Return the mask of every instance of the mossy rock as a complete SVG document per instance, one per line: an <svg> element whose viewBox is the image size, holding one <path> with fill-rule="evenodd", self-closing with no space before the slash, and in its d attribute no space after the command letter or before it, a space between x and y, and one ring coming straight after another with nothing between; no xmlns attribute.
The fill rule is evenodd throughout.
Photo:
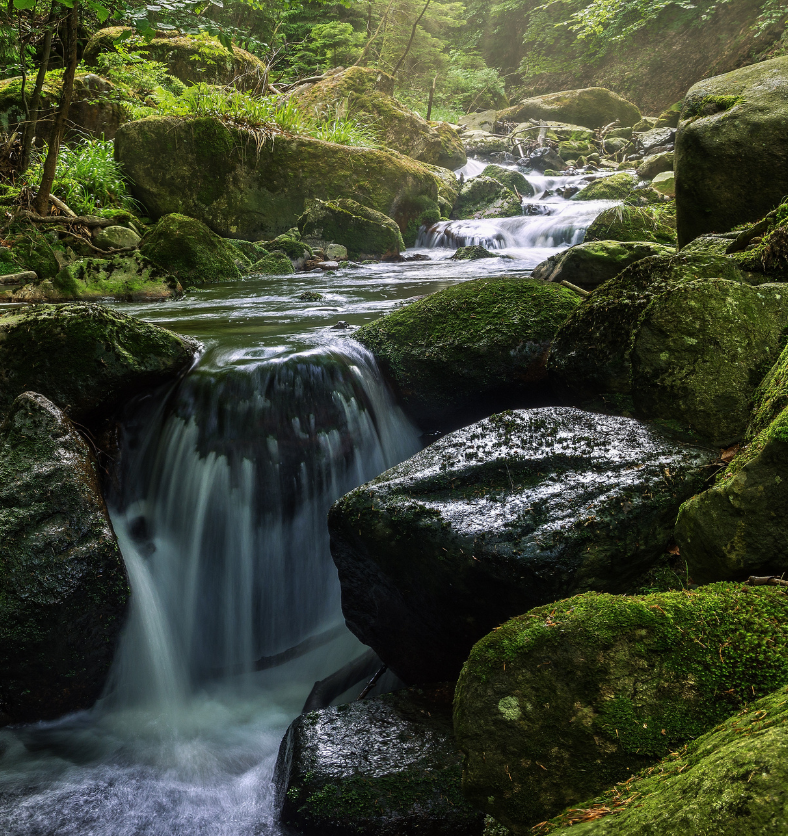
<svg viewBox="0 0 788 836"><path fill-rule="evenodd" d="M522 279L485 279L463 282L401 308L355 332L353 337L373 352L384 373L394 385L405 407L418 422L426 427L458 421L469 414L481 417L479 410L489 409L493 402L500 408L520 406L533 388L546 378L545 365L550 342L560 326L580 303L577 295L565 288Z"/></svg>
<svg viewBox="0 0 788 836"><path fill-rule="evenodd" d="M300 232L296 227L286 233L275 238L265 243L266 248L271 252L278 251L287 255L293 264L302 264L307 260L313 256L312 248L305 242L301 240Z"/></svg>
<svg viewBox="0 0 788 836"><path fill-rule="evenodd" d="M478 176L467 182L461 192L455 204L452 217L456 219L513 217L522 214L522 205L520 200L512 190L499 181L485 176Z"/></svg>
<svg viewBox="0 0 788 836"><path fill-rule="evenodd" d="M729 251L744 269L761 273L774 281L788 282L788 201L785 201L761 220L740 230L734 241L729 243Z"/></svg>
<svg viewBox="0 0 788 836"><path fill-rule="evenodd" d="M485 169L481 172L481 176L492 178L503 184L511 190L517 192L524 197L533 197L535 194L535 190L522 173L512 169L508 169L502 166L492 164L485 167Z"/></svg>
<svg viewBox="0 0 788 836"><path fill-rule="evenodd" d="M596 179L583 188L578 194L574 195L571 199L575 201L596 200L624 200L629 197L638 183L638 179L634 175L624 172Z"/></svg>
<svg viewBox="0 0 788 836"><path fill-rule="evenodd" d="M698 236L711 232L727 232L740 224L756 221L782 202L788 192L788 138L784 129L788 116L788 55L743 67L732 72L700 81L691 88L684 99L676 144L675 161L679 243L683 246Z"/></svg>
<svg viewBox="0 0 788 836"><path fill-rule="evenodd" d="M735 457L716 485L684 504L677 519L676 540L693 578L701 583L716 580L743 579L751 575L784 575L788 570L788 536L782 516L775 513L775 509L783 508L788 499L788 410L784 410Z"/></svg>
<svg viewBox="0 0 788 836"><path fill-rule="evenodd" d="M82 422L102 415L125 402L135 394L170 381L189 368L199 347L195 341L101 305L84 303L30 307L19 313L12 311L0 317L0 416L6 413L17 396L26 391L40 392L71 417Z"/></svg>
<svg viewBox="0 0 788 836"><path fill-rule="evenodd" d="M489 157L494 154L507 153L510 149L510 138L479 130L471 130L463 133L462 138L463 145L467 154L484 159Z"/></svg>
<svg viewBox="0 0 788 836"><path fill-rule="evenodd" d="M788 683L788 598L782 590L720 583L697 590L627 597L589 593L535 609L504 624L475 645L459 679L455 698L455 733L466 758L462 785L468 799L518 834L531 834L531 826L603 791L665 757L682 744L712 730L736 709Z"/></svg>
<svg viewBox="0 0 788 836"><path fill-rule="evenodd" d="M593 289L617 275L630 265L644 258L655 256L668 256L672 254L671 248L650 242L591 241L573 246L549 258L535 267L531 277L544 281L557 282L566 281L586 289Z"/></svg>
<svg viewBox="0 0 788 836"><path fill-rule="evenodd" d="M421 689L410 689L301 715L290 726L281 745L275 775L281 806L281 821L301 833L319 836L401 836L414 833L438 836L482 836L483 815L463 798L461 787L461 757L454 744L451 717L452 686L448 684Z"/></svg>
<svg viewBox="0 0 788 836"><path fill-rule="evenodd" d="M307 112L346 115L355 119L370 120L380 135L382 145L421 161L454 170L466 164L467 158L457 131L446 123L438 123L434 126L393 97L394 79L388 74L373 68L355 66L334 74L302 90L296 89L294 95L300 106Z"/></svg>
<svg viewBox="0 0 788 836"><path fill-rule="evenodd" d="M585 240L651 241L673 247L677 246L676 223L676 206L673 201L662 205L636 206L623 206L613 207L602 212L592 223L586 233Z"/></svg>
<svg viewBox="0 0 788 836"><path fill-rule="evenodd" d="M788 690L780 689L773 694L748 704L718 727L598 797L577 805L571 810L539 829L539 833L557 836L677 836L758 836L769 833L778 834L788 816L788 802L786 798L788 753Z"/></svg>
<svg viewBox="0 0 788 836"><path fill-rule="evenodd" d="M122 626L129 592L124 564L101 493L97 468L89 447L65 415L42 395L27 391L14 400L0 429L0 596L0 716L4 722L26 723L49 719L92 706L101 693L111 664L116 640ZM7 338L0 343L0 352L7 352Z"/></svg>
<svg viewBox="0 0 788 836"><path fill-rule="evenodd" d="M399 228L392 219L353 200L341 199L336 201L314 201L298 221L299 232L308 240L330 241L344 245L352 259L395 257L406 248Z"/></svg>
<svg viewBox="0 0 788 836"><path fill-rule="evenodd" d="M11 248L10 256L12 261L22 266L26 270L31 270L35 272L40 280L53 279L59 271L62 264L69 260L66 252L67 248L59 239L56 231L43 232L36 227L31 225L12 234L6 239Z"/></svg>
<svg viewBox="0 0 788 836"><path fill-rule="evenodd" d="M212 283L241 279L241 273L237 265L237 250L197 219L174 213L162 217L153 229L146 233L140 244L140 252L152 262L173 275L184 286L199 286Z"/></svg>
<svg viewBox="0 0 788 836"><path fill-rule="evenodd" d="M725 257L731 244L731 238L729 237L714 235L710 235L697 238L681 250L681 255L703 255L721 257Z"/></svg>
<svg viewBox="0 0 788 836"><path fill-rule="evenodd" d="M204 83L224 86L231 85L243 91L261 93L263 81L268 77L266 64L254 55L234 45L229 51L217 39L206 34L194 36L175 32L159 31L152 40L146 41L128 27L116 26L100 29L91 37L84 49L83 60L87 66L95 66L99 54L116 51L115 43L121 35L131 36L131 40L126 40L123 46L144 52L146 59L165 64L169 74L186 83Z"/></svg>
<svg viewBox="0 0 788 836"><path fill-rule="evenodd" d="M118 255L108 259L96 258L78 259L63 266L52 281L53 292L51 299L41 286L25 287L17 296L40 301L55 301L78 300L92 301L109 298L121 301L160 301L165 299L176 298L182 294L182 288L176 278L138 252L130 255Z"/></svg>
<svg viewBox="0 0 788 836"><path fill-rule="evenodd" d="M292 261L287 254L278 250L272 252L255 262L245 271L252 274L273 275L289 275L295 272Z"/></svg>
<svg viewBox="0 0 788 836"><path fill-rule="evenodd" d="M453 171L436 166L427 165L426 167L436 178L438 186L438 193L437 202L440 208L441 217L448 219L458 195L460 186L457 177Z"/></svg>
<svg viewBox="0 0 788 836"><path fill-rule="evenodd" d="M511 616L589 589L625 593L641 587L643 575L660 561L672 536L677 508L703 486L718 452L673 442L649 426L630 419L565 408L537 408L498 414L438 439L420 453L343 497L329 511L331 549L341 582L343 611L348 627L405 681L412 684L455 678L474 643ZM550 751L544 741L554 730L548 717L541 737L544 754Z"/></svg>
<svg viewBox="0 0 788 836"><path fill-rule="evenodd" d="M567 90L529 98L498 113L498 121L523 122L530 119L543 120L552 120L584 126L591 129L596 129L617 120L624 126L635 125L641 118L639 109L633 104L612 91L601 87L592 87L574 90Z"/></svg>
<svg viewBox="0 0 788 836"><path fill-rule="evenodd" d="M632 395L637 414L646 418L674 422L689 429L706 443L725 448L743 439L750 416L750 407L757 385L778 358L788 332L788 296L783 285L767 284L754 287L739 282L720 279L705 279L681 284L652 300L640 316L631 342Z"/></svg>
<svg viewBox="0 0 788 836"><path fill-rule="evenodd" d="M133 230L121 225L112 226L98 229L93 233L93 243L98 247L104 250L123 249L128 249L137 247L142 237Z"/></svg>
<svg viewBox="0 0 788 836"><path fill-rule="evenodd" d="M451 260L462 261L474 260L488 258L494 258L498 256L479 245L459 247L451 257Z"/></svg>
<svg viewBox="0 0 788 836"><path fill-rule="evenodd" d="M639 178L645 180L651 180L659 174L666 172L672 172L674 167L674 151L662 152L645 157L638 167L636 173Z"/></svg>
<svg viewBox="0 0 788 836"><path fill-rule="evenodd" d="M675 197L675 177L673 171L667 171L659 174L654 177L652 183L652 188L664 195L671 197Z"/></svg>
<svg viewBox="0 0 788 836"><path fill-rule="evenodd" d="M403 240L406 247L411 247L415 246L422 228L427 229L439 221L443 216L451 211L451 207L448 201L442 203L439 195L438 203L425 195L402 202L398 207L398 211L403 211L411 218L402 232ZM453 173L449 172L452 178L456 180Z"/></svg>
<svg viewBox="0 0 788 836"><path fill-rule="evenodd" d="M732 259L718 256L677 254L670 256L654 256L639 260L599 287L582 304L559 330L553 343L548 366L552 379L567 398L577 403L606 394L630 395L632 390L631 352L642 315L651 302L678 285L695 280L720 277L736 282L746 282L746 277Z"/></svg>
<svg viewBox="0 0 788 836"><path fill-rule="evenodd" d="M122 126L115 141L115 153L130 180L132 192L154 218L175 212L199 219L223 237L240 238L251 241L270 239L294 227L310 199L333 200L351 196L361 203L394 219L402 231L422 211L415 202L423 196L437 202L442 180L433 170L414 160L394 152L338 145L304 137L279 136L258 146L254 138L240 128L229 125L214 117L151 117Z"/></svg>
<svg viewBox="0 0 788 836"><path fill-rule="evenodd" d="M230 238L232 239L226 239L229 244L236 249L244 261L253 263L269 255L269 250L264 242L254 242Z"/></svg>

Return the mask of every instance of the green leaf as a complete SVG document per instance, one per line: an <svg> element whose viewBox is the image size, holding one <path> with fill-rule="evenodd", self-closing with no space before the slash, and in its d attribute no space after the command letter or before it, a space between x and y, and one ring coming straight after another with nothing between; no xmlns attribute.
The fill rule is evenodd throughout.
<svg viewBox="0 0 788 836"><path fill-rule="evenodd" d="M91 2L90 7L96 15L100 23L104 23L110 15L110 10L106 7L98 3L92 4Z"/></svg>
<svg viewBox="0 0 788 836"><path fill-rule="evenodd" d="M57 0L57 2L64 6L68 8L73 8L74 4L74 0Z"/></svg>
<svg viewBox="0 0 788 836"><path fill-rule="evenodd" d="M33 8L36 4L36 0L14 0L13 4L16 9L23 10L27 10Z"/></svg>

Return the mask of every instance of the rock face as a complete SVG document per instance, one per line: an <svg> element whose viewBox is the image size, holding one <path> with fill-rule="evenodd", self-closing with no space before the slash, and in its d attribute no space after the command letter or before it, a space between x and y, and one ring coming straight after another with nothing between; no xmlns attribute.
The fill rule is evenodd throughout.
<svg viewBox="0 0 788 836"><path fill-rule="evenodd" d="M530 119L543 120L550 120L584 126L593 129L604 126L618 119L625 126L635 125L640 119L640 111L635 105L610 90L600 87L590 87L577 90L568 90L529 98L499 113L497 118L501 121L524 122Z"/></svg>
<svg viewBox="0 0 788 836"><path fill-rule="evenodd" d="M643 258L661 255L667 256L672 252L668 247L650 242L595 241L576 245L547 259L535 268L532 274L534 279L552 282L567 281L586 289L593 289L617 275L625 268Z"/></svg>
<svg viewBox="0 0 788 836"><path fill-rule="evenodd" d="M453 209L452 217L456 219L513 217L522 214L522 205L520 200L510 188L499 181L487 176L478 176L469 181L461 191Z"/></svg>
<svg viewBox="0 0 788 836"><path fill-rule="evenodd" d="M316 111L330 114L351 115L355 118L370 119L381 135L381 141L387 147L423 162L451 169L457 169L466 164L467 157L457 132L444 123L435 127L393 97L394 78L381 71L364 67L352 67L293 93L299 103L309 113Z"/></svg>
<svg viewBox="0 0 788 836"><path fill-rule="evenodd" d="M159 31L153 39L144 45L147 59L165 64L169 74L186 83L203 82L222 86L231 85L243 91L262 92L262 83L267 77L266 66L260 59L235 45L230 52L215 38L195 37L174 32ZM104 52L114 52L117 39L125 33L134 34L134 29L119 26L101 29L92 36L85 47L82 59L87 66L95 66L98 55Z"/></svg>
<svg viewBox="0 0 788 836"><path fill-rule="evenodd" d="M6 413L17 395L30 390L42 393L70 416L82 422L115 407L140 391L172 380L190 366L199 347L195 341L96 304L67 304L29 308L20 314L12 312L0 317L0 416Z"/></svg>
<svg viewBox="0 0 788 836"><path fill-rule="evenodd" d="M530 834L530 826L607 789L717 725L748 700L767 694L788 682L788 628L788 596L773 588L749 588L736 584L717 584L689 593L685 591L634 597L587 594L536 609L516 618L489 634L473 648L458 682L455 700L455 733L465 756L463 788L468 798L517 834Z"/></svg>
<svg viewBox="0 0 788 836"><path fill-rule="evenodd" d="M336 145L312 139L279 136L258 149L254 140L239 129L225 127L217 118L205 117L190 119L152 117L123 125L116 138L115 152L131 182L134 195L154 218L176 212L201 220L218 234L252 241L270 238L295 226L309 199L333 200L351 195L356 200L394 219L402 230L423 212L422 197L437 201L440 178L422 164L392 152Z"/></svg>
<svg viewBox="0 0 788 836"><path fill-rule="evenodd" d="M758 836L769 833L777 833L788 816L786 789L788 785L788 690L780 689L771 695L748 705L720 726L627 782L619 785L594 802L577 805L571 814L582 822L564 827L548 831L561 836L651 836L658 833L692 836L715 833L724 836ZM615 797L638 800L632 807L622 806L612 816L598 815L601 806L616 808ZM582 816L587 811L590 819L583 822Z"/></svg>
<svg viewBox="0 0 788 836"><path fill-rule="evenodd" d="M638 414L644 417L676 422L691 429L703 440L716 446L725 447L743 438L749 419L751 401L764 370L770 368L779 355L788 325L788 294L784 285L768 284L755 287L719 278L682 284L655 298L644 310L633 333L631 352L633 401Z"/></svg>
<svg viewBox="0 0 788 836"><path fill-rule="evenodd" d="M200 286L211 283L241 279L241 272L236 264L237 252L234 247L213 232L204 224L193 218L174 213L162 217L151 231L146 234L140 245L140 252L152 262L175 276L183 286Z"/></svg>
<svg viewBox="0 0 788 836"><path fill-rule="evenodd" d="M679 245L683 246L695 238L709 232L725 232L740 224L757 220L780 203L788 192L788 140L784 129L788 118L788 56L759 63L697 83L688 92L683 105L677 138L675 163Z"/></svg>
<svg viewBox="0 0 788 836"><path fill-rule="evenodd" d="M652 301L679 284L704 278L721 276L732 281L744 282L744 277L735 262L724 257L700 255L655 256L638 261L596 290L592 297L586 300L560 329L554 341L548 366L551 376L568 397L581 400L605 393L630 394L632 385L631 352L633 337L637 332L641 316Z"/></svg>
<svg viewBox="0 0 788 836"><path fill-rule="evenodd" d="M649 241L675 247L677 242L676 229L676 213L675 203L669 203L664 205L636 207L626 205L607 209L596 218L588 229L585 237L585 241L607 240L630 241Z"/></svg>
<svg viewBox="0 0 788 836"><path fill-rule="evenodd" d="M384 374L392 382L408 412L425 428L456 426L468 417L478 418L499 408L521 406L540 392L536 386L546 379L546 361L551 338L579 303L577 295L565 288L519 279L478 279L461 283L419 300L359 329L353 337L373 352Z"/></svg>
<svg viewBox="0 0 788 836"><path fill-rule="evenodd" d="M365 259L385 257L396 258L405 246L399 227L392 219L353 200L341 199L325 202L317 200L311 203L298 222L299 231L306 240L316 239L340 244L345 246L352 259Z"/></svg>
<svg viewBox="0 0 788 836"><path fill-rule="evenodd" d="M348 626L409 684L456 676L474 642L506 619L531 608L588 589L623 592L655 561L670 540L678 507L702 486L717 453L674 443L636 421L561 407L503 413L441 438L416 456L338 500L329 513L332 554L340 575L343 610Z"/></svg>
<svg viewBox="0 0 788 836"><path fill-rule="evenodd" d="M129 592L123 562L104 504L89 447L61 411L41 395L25 391L14 402L0 430L0 654L0 715L5 722L32 722L89 707L99 695L111 663L115 641L123 619Z"/></svg>
<svg viewBox="0 0 788 836"><path fill-rule="evenodd" d="M465 801L461 791L461 757L454 743L451 718L452 687L446 685L422 689L412 689L302 715L292 723L282 743L275 775L283 823L303 833L331 836L406 836L413 833L446 836L481 836L484 816Z"/></svg>
<svg viewBox="0 0 788 836"><path fill-rule="evenodd" d="M771 425L761 432L734 460L715 486L685 503L677 517L676 538L693 579L700 583L716 580L744 579L751 575L782 575L788 571L788 536L780 509L784 508L788 497L788 412L784 410Z"/></svg>

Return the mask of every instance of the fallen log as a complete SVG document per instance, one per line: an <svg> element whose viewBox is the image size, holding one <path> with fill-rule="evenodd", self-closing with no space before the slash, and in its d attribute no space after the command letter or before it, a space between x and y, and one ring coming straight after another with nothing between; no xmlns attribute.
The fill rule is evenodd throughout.
<svg viewBox="0 0 788 836"><path fill-rule="evenodd" d="M38 275L33 271L24 271L17 273L4 275L0 276L0 285L21 285L32 282L38 281Z"/></svg>

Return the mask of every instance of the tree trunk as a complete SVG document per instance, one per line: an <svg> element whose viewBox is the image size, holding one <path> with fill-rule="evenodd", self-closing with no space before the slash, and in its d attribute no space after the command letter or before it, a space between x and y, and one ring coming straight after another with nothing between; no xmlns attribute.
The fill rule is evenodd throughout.
<svg viewBox="0 0 788 836"><path fill-rule="evenodd" d="M67 20L67 57L65 70L63 78L63 87L61 101L54 122L47 155L44 166L42 181L34 203L34 208L41 216L48 212L49 197L54 182L58 157L73 94L74 82L77 64L77 32L79 12L79 0L74 0L74 4L69 12Z"/></svg>
<svg viewBox="0 0 788 836"><path fill-rule="evenodd" d="M436 75L433 80L429 93L428 107L427 111L426 120L430 122L432 111L433 103L437 80L438 76Z"/></svg>
<svg viewBox="0 0 788 836"><path fill-rule="evenodd" d="M418 25L426 12L432 0L427 0L425 5L420 14L415 21L413 25L411 35L405 51L394 68L391 74L395 76L410 51L417 29Z"/></svg>
<svg viewBox="0 0 788 836"><path fill-rule="evenodd" d="M44 38L42 58L38 71L22 142L22 151L20 165L20 173L24 173L29 168L32 146L40 113L40 101L46 74L48 67L56 15L54 9L50 14L48 25Z"/></svg>

